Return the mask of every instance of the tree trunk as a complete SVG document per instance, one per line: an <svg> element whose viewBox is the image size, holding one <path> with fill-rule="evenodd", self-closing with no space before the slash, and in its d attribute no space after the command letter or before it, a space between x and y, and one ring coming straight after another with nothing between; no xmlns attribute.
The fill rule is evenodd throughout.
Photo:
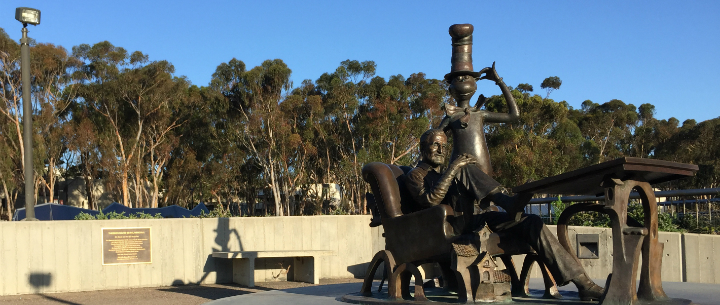
<svg viewBox="0 0 720 305"><path fill-rule="evenodd" d="M13 210L13 206L12 201L9 194L6 183L4 179L2 179L2 181L3 191L7 207L6 214L8 218L8 221L12 219Z"/></svg>
<svg viewBox="0 0 720 305"><path fill-rule="evenodd" d="M150 201L151 199L151 208L157 208L158 206L159 187L158 186L157 178L154 174L153 177L153 191Z"/></svg>
<svg viewBox="0 0 720 305"><path fill-rule="evenodd" d="M248 214L251 216L255 216L255 210L257 198L257 189L250 187L246 196L246 200L248 208Z"/></svg>
<svg viewBox="0 0 720 305"><path fill-rule="evenodd" d="M86 176L84 177L85 183L85 191L87 196L88 202L88 208L92 210L96 210L94 196L93 197L94 182L92 177Z"/></svg>
<svg viewBox="0 0 720 305"><path fill-rule="evenodd" d="M48 202L54 202L54 193L56 177L54 171L55 166L55 162L54 158L49 158L48 178L49 198Z"/></svg>
<svg viewBox="0 0 720 305"><path fill-rule="evenodd" d="M221 198L217 192L213 192L213 196L214 195L218 205L218 207L222 207L222 202Z"/></svg>
<svg viewBox="0 0 720 305"><path fill-rule="evenodd" d="M35 173L35 178L36 176L34 183L34 188L35 192L34 196L35 204L36 205L40 204L38 200L39 198L39 191L40 179L42 179L38 177L37 173ZM26 195L27 197L27 194Z"/></svg>
<svg viewBox="0 0 720 305"><path fill-rule="evenodd" d="M278 216L284 216L281 205L280 192L279 186L275 175L275 169L271 159L270 158L271 161L269 167L270 165L270 173L271 191L273 195L274 202L275 208L275 215Z"/></svg>
<svg viewBox="0 0 720 305"><path fill-rule="evenodd" d="M134 204L136 208L143 208L145 203L143 199L143 195L145 188L141 174L143 172L141 169L141 164L140 153L138 153L137 163L136 163L134 176L135 200Z"/></svg>
<svg viewBox="0 0 720 305"><path fill-rule="evenodd" d="M128 179L128 175L127 170L128 169L124 168L121 176L122 182L122 186L121 184L122 190L122 200L123 200L122 204L128 207L130 207L129 193Z"/></svg>
<svg viewBox="0 0 720 305"><path fill-rule="evenodd" d="M290 194L288 188L288 183L284 182L282 184L282 193L283 207L286 215L288 216L292 216L292 212L290 209Z"/></svg>

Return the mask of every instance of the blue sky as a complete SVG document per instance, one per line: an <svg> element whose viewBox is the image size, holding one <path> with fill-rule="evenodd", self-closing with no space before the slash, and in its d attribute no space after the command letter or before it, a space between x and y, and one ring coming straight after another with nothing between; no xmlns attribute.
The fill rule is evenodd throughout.
<svg viewBox="0 0 720 305"><path fill-rule="evenodd" d="M134 1L61 1L3 0L0 6L0 25L13 39L19 39L21 26L14 18L15 7L24 6L42 10L41 25L30 28L30 36L38 41L58 44L68 48L83 43L93 44L105 40L131 51L139 50L149 55L151 60L167 60L174 64L177 75L185 75L197 86L207 85L216 66L235 57L245 62L248 67L259 65L265 59L282 59L293 71L292 78L296 86L304 79L317 79L322 73L334 71L343 59L372 60L377 63L377 75L387 78L392 75L423 72L432 78L442 78L450 69L450 38L446 30L453 23L470 23L474 25L474 68L478 70L495 62L497 71L509 86L527 82L535 87L535 92L544 96L539 84L548 76L559 76L563 82L562 87L550 95L557 101L564 100L577 109L585 99L601 104L615 98L636 105L650 103L656 106L656 118L695 119L699 121L720 117L720 1L345 1ZM495 85L485 81L480 83L478 92L487 96L501 93Z"/></svg>

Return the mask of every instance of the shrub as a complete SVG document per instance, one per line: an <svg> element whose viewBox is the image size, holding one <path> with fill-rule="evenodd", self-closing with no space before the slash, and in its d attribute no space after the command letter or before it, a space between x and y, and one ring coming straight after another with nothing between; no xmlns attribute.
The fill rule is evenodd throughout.
<svg viewBox="0 0 720 305"><path fill-rule="evenodd" d="M123 219L161 219L163 218L160 213L154 215L146 213L141 212L133 213L128 215L124 215L125 212L120 213L112 212L106 214L102 212L94 216L87 213L82 212L74 217L75 220L100 220Z"/></svg>

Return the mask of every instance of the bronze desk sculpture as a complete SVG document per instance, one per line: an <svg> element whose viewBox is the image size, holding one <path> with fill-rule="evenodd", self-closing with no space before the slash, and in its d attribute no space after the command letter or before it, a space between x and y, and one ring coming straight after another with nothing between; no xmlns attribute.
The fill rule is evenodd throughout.
<svg viewBox="0 0 720 305"><path fill-rule="evenodd" d="M598 204L589 203L572 205L563 212L559 218L557 231L560 242L577 261L578 259L573 253L568 237L567 222L574 214L584 211L595 211L607 214L612 221L613 251L613 270L606 283L606 294L601 304L634 304L640 301L644 304L689 304L688 300L668 298L662 288L661 271L663 244L658 241L657 204L651 184L673 180L686 176L692 176L698 169L697 165L679 163L660 160L627 157L606 162L512 188L516 192L561 194L572 195L605 195L597 198L602 202ZM643 224L627 216L627 206L630 194L635 189L640 195L644 211ZM637 291L635 286L640 256L643 262L640 272L640 282Z"/></svg>

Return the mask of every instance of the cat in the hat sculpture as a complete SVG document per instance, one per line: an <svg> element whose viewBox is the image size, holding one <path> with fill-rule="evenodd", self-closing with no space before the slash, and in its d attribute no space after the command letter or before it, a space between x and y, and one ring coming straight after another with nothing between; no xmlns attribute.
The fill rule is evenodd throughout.
<svg viewBox="0 0 720 305"><path fill-rule="evenodd" d="M466 154L474 156L477 160L476 165L485 173L492 176L492 168L488 149L485 138L484 127L485 123L509 123L516 122L519 118L519 112L518 107L510 91L495 69L495 63L490 67L484 68L478 72L473 71L472 54L472 40L473 26L469 24L454 24L449 30L452 42L451 72L445 75L444 80L449 83L449 92L456 101L457 106L445 105L446 116L442 121L438 128L445 131L446 135L453 138L453 149L450 160L451 163L461 155ZM481 94L475 106L470 106L470 101L477 89L477 80L490 80L495 82L501 90L509 108L509 113L498 113L481 109L487 99Z"/></svg>

